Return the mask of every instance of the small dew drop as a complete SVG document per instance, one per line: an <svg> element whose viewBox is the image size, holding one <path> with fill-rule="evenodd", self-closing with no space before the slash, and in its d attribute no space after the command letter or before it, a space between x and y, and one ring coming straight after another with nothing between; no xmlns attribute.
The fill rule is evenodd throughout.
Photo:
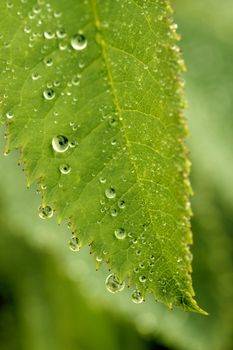
<svg viewBox="0 0 233 350"><path fill-rule="evenodd" d="M55 136L52 140L52 146L54 150L55 151L61 153L66 152L69 147L69 142L67 137L62 135L57 135L59 136Z"/></svg>
<svg viewBox="0 0 233 350"><path fill-rule="evenodd" d="M40 77L39 73L37 72L33 72L32 75L32 80L38 80Z"/></svg>
<svg viewBox="0 0 233 350"><path fill-rule="evenodd" d="M112 209L111 210L111 215L112 217L116 217L118 214L117 210L114 208Z"/></svg>
<svg viewBox="0 0 233 350"><path fill-rule="evenodd" d="M49 57L48 57L44 59L44 62L47 67L51 67L53 64L53 59Z"/></svg>
<svg viewBox="0 0 233 350"><path fill-rule="evenodd" d="M146 277L142 275L142 276L139 277L139 281L142 283L145 283L146 281Z"/></svg>
<svg viewBox="0 0 233 350"><path fill-rule="evenodd" d="M105 195L108 199L112 199L116 197L116 192L114 188L111 187L105 190Z"/></svg>
<svg viewBox="0 0 233 350"><path fill-rule="evenodd" d="M126 235L125 229L121 228L119 228L115 230L114 233L116 238L121 240L124 239L125 239Z"/></svg>
<svg viewBox="0 0 233 350"><path fill-rule="evenodd" d="M71 171L71 167L67 164L63 164L61 165L60 165L59 169L62 174L66 175L70 173Z"/></svg>
<svg viewBox="0 0 233 350"><path fill-rule="evenodd" d="M39 217L42 219L48 219L52 218L54 212L52 208L49 206L41 207L43 206L39 207Z"/></svg>
<svg viewBox="0 0 233 350"><path fill-rule="evenodd" d="M125 286L125 281L121 282L115 274L110 274L106 279L105 283L106 285L107 290L112 293L114 293L119 292L123 290Z"/></svg>
<svg viewBox="0 0 233 350"><path fill-rule="evenodd" d="M44 35L45 38L50 40L54 38L55 37L55 33L54 33L50 31L46 31L45 30Z"/></svg>
<svg viewBox="0 0 233 350"><path fill-rule="evenodd" d="M61 28L57 30L56 33L57 37L61 39L65 37L66 37L66 33L64 28Z"/></svg>
<svg viewBox="0 0 233 350"><path fill-rule="evenodd" d="M69 243L69 247L71 251L75 251L75 252L80 250L80 247L78 239L76 236L74 236L70 239Z"/></svg>
<svg viewBox="0 0 233 350"><path fill-rule="evenodd" d="M120 209L124 209L125 207L125 201L124 200L120 200L119 202L118 200L118 206Z"/></svg>
<svg viewBox="0 0 233 350"><path fill-rule="evenodd" d="M87 41L84 35L80 34L78 34L74 36L73 37L71 40L71 45L74 50L78 50L79 51L85 49L87 45Z"/></svg>
<svg viewBox="0 0 233 350"><path fill-rule="evenodd" d="M6 114L6 118L9 119L13 119L14 117L14 113L10 112L7 112Z"/></svg>
<svg viewBox="0 0 233 350"><path fill-rule="evenodd" d="M46 100L51 100L55 97L55 93L53 89L49 88L45 90L44 89L43 95Z"/></svg>
<svg viewBox="0 0 233 350"><path fill-rule="evenodd" d="M141 294L138 290L135 290L132 294L131 299L132 297L132 301L136 304L139 304L143 302L143 298Z"/></svg>

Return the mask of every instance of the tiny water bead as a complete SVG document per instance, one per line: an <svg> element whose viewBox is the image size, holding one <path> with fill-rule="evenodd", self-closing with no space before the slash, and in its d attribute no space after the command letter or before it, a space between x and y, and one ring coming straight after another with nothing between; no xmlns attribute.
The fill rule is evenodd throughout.
<svg viewBox="0 0 233 350"><path fill-rule="evenodd" d="M111 187L105 190L105 194L108 199L112 199L116 197L116 192L114 188Z"/></svg>
<svg viewBox="0 0 233 350"><path fill-rule="evenodd" d="M43 95L46 100L51 100L55 97L55 93L53 89L49 88L45 90L44 89Z"/></svg>
<svg viewBox="0 0 233 350"><path fill-rule="evenodd" d="M79 251L80 249L78 238L75 236L74 236L70 239L69 243L69 247L71 251Z"/></svg>
<svg viewBox="0 0 233 350"><path fill-rule="evenodd" d="M54 38L55 37L55 33L54 33L50 31L46 31L45 30L44 35L45 38L50 40Z"/></svg>
<svg viewBox="0 0 233 350"><path fill-rule="evenodd" d="M6 118L9 119L13 119L14 117L14 113L10 112L7 112L6 114Z"/></svg>
<svg viewBox="0 0 233 350"><path fill-rule="evenodd" d="M124 200L120 200L118 203L118 207L121 209L124 209L125 207L125 201Z"/></svg>
<svg viewBox="0 0 233 350"><path fill-rule="evenodd" d="M61 173L65 175L70 173L71 172L71 168L70 165L66 164L61 164L63 165L60 165L59 169Z"/></svg>
<svg viewBox="0 0 233 350"><path fill-rule="evenodd" d="M46 66L51 67L53 64L53 59L49 57L48 57L44 59L44 62Z"/></svg>
<svg viewBox="0 0 233 350"><path fill-rule="evenodd" d="M142 276L139 277L139 281L142 283L145 283L146 281L146 277L142 275Z"/></svg>
<svg viewBox="0 0 233 350"><path fill-rule="evenodd" d="M54 211L53 210L50 206L46 206L44 207L40 206L39 209L39 217L42 219L50 219L53 215Z"/></svg>
<svg viewBox="0 0 233 350"><path fill-rule="evenodd" d="M139 304L143 302L143 298L141 294L138 290L135 290L132 294L131 299L132 297L132 301L136 304Z"/></svg>
<svg viewBox="0 0 233 350"><path fill-rule="evenodd" d="M125 229L121 228L117 228L119 229L116 229L114 233L116 238L121 240L125 238L126 236L126 234Z"/></svg>
<svg viewBox="0 0 233 350"><path fill-rule="evenodd" d="M112 293L114 293L119 292L123 290L125 286L125 281L121 282L115 274L110 274L106 279L105 283L106 285L107 290Z"/></svg>
<svg viewBox="0 0 233 350"><path fill-rule="evenodd" d="M52 146L54 150L55 151L61 153L66 152L69 147L69 141L67 137L62 135L57 135L59 136L55 136L52 140Z"/></svg>
<svg viewBox="0 0 233 350"><path fill-rule="evenodd" d="M71 45L73 49L79 51L85 49L87 45L87 41L84 35L82 34L78 34L74 36L73 36L71 40Z"/></svg>

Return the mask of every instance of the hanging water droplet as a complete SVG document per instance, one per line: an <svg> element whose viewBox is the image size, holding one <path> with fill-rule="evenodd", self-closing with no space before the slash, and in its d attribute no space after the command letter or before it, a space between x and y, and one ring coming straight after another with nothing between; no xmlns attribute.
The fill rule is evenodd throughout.
<svg viewBox="0 0 233 350"><path fill-rule="evenodd" d="M84 35L80 34L78 34L74 36L71 40L71 45L73 49L77 50L81 50L85 49L87 45L87 41Z"/></svg>
<svg viewBox="0 0 233 350"><path fill-rule="evenodd" d="M102 262L102 257L98 256L96 256L96 261L98 262Z"/></svg>
<svg viewBox="0 0 233 350"><path fill-rule="evenodd" d="M67 151L67 150L69 147L69 142L67 137L62 135L57 135L59 136L55 136L52 140L52 146L54 150L55 151L61 153Z"/></svg>
<svg viewBox="0 0 233 350"><path fill-rule="evenodd" d="M135 290L132 294L131 299L132 297L132 300L134 303L139 304L143 302L143 298L141 294L138 290Z"/></svg>
<svg viewBox="0 0 233 350"><path fill-rule="evenodd" d="M44 89L43 95L46 100L51 100L55 97L55 93L53 89L49 88L45 90Z"/></svg>
<svg viewBox="0 0 233 350"><path fill-rule="evenodd" d="M54 211L53 210L50 206L46 206L44 207L40 206L39 209L39 217L42 219L50 219L53 215Z"/></svg>
<svg viewBox="0 0 233 350"><path fill-rule="evenodd" d="M126 236L126 234L125 229L121 228L119 228L115 230L114 233L116 238L121 240L125 238Z"/></svg>
<svg viewBox="0 0 233 350"><path fill-rule="evenodd" d="M125 281L121 282L115 274L110 274L106 279L105 283L106 285L107 290L112 293L114 293L119 292L123 290L125 286Z"/></svg>
<svg viewBox="0 0 233 350"><path fill-rule="evenodd" d="M71 171L71 167L67 164L63 164L61 165L60 165L59 169L61 173L65 175L70 173Z"/></svg>
<svg viewBox="0 0 233 350"><path fill-rule="evenodd" d="M9 119L15 118L14 117L14 113L10 112L7 112L6 114L6 118Z"/></svg>
<svg viewBox="0 0 233 350"><path fill-rule="evenodd" d="M74 236L70 239L69 244L69 246L70 250L75 251L79 251L80 249L80 247L78 239L76 236Z"/></svg>
<svg viewBox="0 0 233 350"><path fill-rule="evenodd" d="M116 192L114 188L111 187L105 190L105 194L108 199L112 199L116 197Z"/></svg>

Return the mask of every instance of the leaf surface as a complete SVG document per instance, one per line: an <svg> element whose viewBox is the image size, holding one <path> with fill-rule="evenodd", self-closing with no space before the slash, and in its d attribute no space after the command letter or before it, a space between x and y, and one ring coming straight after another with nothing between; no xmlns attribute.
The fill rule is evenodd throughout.
<svg viewBox="0 0 233 350"><path fill-rule="evenodd" d="M2 28L0 48L1 70L0 86L2 119L7 125L7 136L6 153L17 147L21 150L21 162L25 165L28 185L35 181L39 182L43 198L42 216L48 216L48 209L55 210L59 221L68 220L80 247L89 243L98 263L105 261L120 281L126 280L139 291L143 298L149 293L168 306L179 305L188 310L202 312L193 299L194 294L191 283L191 261L188 245L192 242L189 219L191 214L188 197L191 191L188 179L189 164L183 142L186 132L182 116L183 103L179 75L182 69L182 62L176 43L178 39L171 16L172 12L166 1L127 1L94 0L84 1L21 1L0 3L0 20Z"/></svg>

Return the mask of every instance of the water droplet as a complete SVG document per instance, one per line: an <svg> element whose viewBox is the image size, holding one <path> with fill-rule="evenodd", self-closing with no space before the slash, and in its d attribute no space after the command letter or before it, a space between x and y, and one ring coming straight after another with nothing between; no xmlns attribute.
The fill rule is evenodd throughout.
<svg viewBox="0 0 233 350"><path fill-rule="evenodd" d="M106 184L106 178L102 177L99 178L100 183L104 184L105 182Z"/></svg>
<svg viewBox="0 0 233 350"><path fill-rule="evenodd" d="M62 164L59 168L60 172L65 175L70 173L71 171L71 167L67 164Z"/></svg>
<svg viewBox="0 0 233 350"><path fill-rule="evenodd" d="M105 283L106 285L107 290L112 293L114 293L119 292L123 290L125 286L125 281L121 282L115 274L110 274L106 279Z"/></svg>
<svg viewBox="0 0 233 350"><path fill-rule="evenodd" d="M145 283L146 281L146 277L142 275L142 276L139 277L139 281L142 283Z"/></svg>
<svg viewBox="0 0 233 350"><path fill-rule="evenodd" d="M39 209L39 217L42 219L50 219L53 215L54 211L53 210L50 206L46 206L44 207L40 206Z"/></svg>
<svg viewBox="0 0 233 350"><path fill-rule="evenodd" d="M78 239L76 236L74 236L70 239L69 244L69 246L70 250L75 251L79 251L80 249L80 247Z"/></svg>
<svg viewBox="0 0 233 350"><path fill-rule="evenodd" d="M44 37L47 39L53 39L55 37L55 33L54 33L50 31L45 31L44 33Z"/></svg>
<svg viewBox="0 0 233 350"><path fill-rule="evenodd" d="M33 72L32 74L32 78L33 80L37 80L41 77L40 76L38 72Z"/></svg>
<svg viewBox="0 0 233 350"><path fill-rule="evenodd" d="M48 57L44 59L44 62L46 66L51 67L53 64L53 59L49 57Z"/></svg>
<svg viewBox="0 0 233 350"><path fill-rule="evenodd" d="M118 200L118 206L120 209L124 209L125 207L125 201L124 200L120 200L119 202Z"/></svg>
<svg viewBox="0 0 233 350"><path fill-rule="evenodd" d="M125 238L126 237L126 233L124 229L123 228L120 228L116 229L114 233L116 238L121 240Z"/></svg>
<svg viewBox="0 0 233 350"><path fill-rule="evenodd" d="M116 217L118 214L117 210L114 208L112 209L111 210L111 215L112 217Z"/></svg>
<svg viewBox="0 0 233 350"><path fill-rule="evenodd" d="M135 290L132 294L131 299L132 297L132 300L134 303L139 304L143 302L143 298L141 294L138 290Z"/></svg>
<svg viewBox="0 0 233 350"><path fill-rule="evenodd" d="M52 146L54 150L55 151L61 153L67 151L67 150L69 147L69 142L66 136L60 135L56 136L52 139Z"/></svg>
<svg viewBox="0 0 233 350"><path fill-rule="evenodd" d="M108 199L112 199L116 197L116 192L114 188L111 187L105 190L105 194Z"/></svg>
<svg viewBox="0 0 233 350"><path fill-rule="evenodd" d="M55 93L53 89L49 88L45 90L44 89L43 95L46 100L51 100L55 97Z"/></svg>
<svg viewBox="0 0 233 350"><path fill-rule="evenodd" d="M65 29L63 28L61 28L57 30L56 33L57 37L60 38L60 39L65 37L66 35Z"/></svg>
<svg viewBox="0 0 233 350"><path fill-rule="evenodd" d="M80 34L78 34L74 36L71 40L71 45L73 49L77 50L81 50L85 49L87 45L87 41L84 35Z"/></svg>
<svg viewBox="0 0 233 350"><path fill-rule="evenodd" d="M6 114L6 118L9 119L15 118L14 117L14 113L10 112L7 112Z"/></svg>

